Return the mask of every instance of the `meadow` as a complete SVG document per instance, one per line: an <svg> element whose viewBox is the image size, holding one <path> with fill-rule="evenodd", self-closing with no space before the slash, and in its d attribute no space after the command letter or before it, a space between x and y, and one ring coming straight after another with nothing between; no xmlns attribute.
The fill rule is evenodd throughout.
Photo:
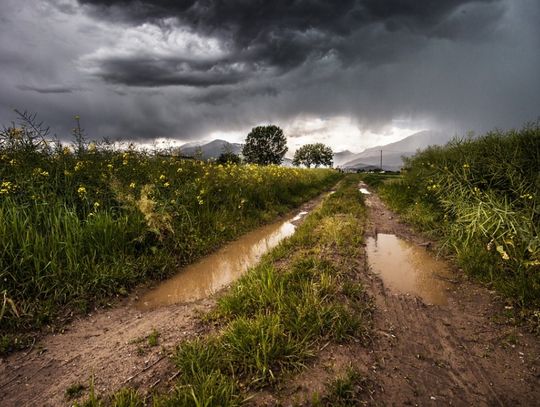
<svg viewBox="0 0 540 407"><path fill-rule="evenodd" d="M427 148L406 161L404 170L400 178L371 175L366 176L365 181L378 187L380 194L391 207L400 213L403 218L441 241L444 249L455 256L458 264L470 275L483 281L500 292L513 304L533 310L533 317L539 318L534 312L540 305L540 213L539 199L540 183L540 128L538 123L527 126L522 129L503 132L495 131L476 138L471 137L453 140L445 146Z"/></svg>
<svg viewBox="0 0 540 407"><path fill-rule="evenodd" d="M149 279L158 280L171 275L181 266L191 262L250 229L275 218L334 184L341 175L335 171L326 169L310 170L272 166L222 164L182 158L173 151L140 151L131 146L120 150L107 143L86 142L80 131L75 131L75 143L69 147L43 137L43 130L29 122L22 126L6 128L0 135L0 329L4 350L14 345L11 334L53 323L58 318L66 318L74 312L87 312L96 305L105 304L114 296L126 295L131 288Z"/></svg>

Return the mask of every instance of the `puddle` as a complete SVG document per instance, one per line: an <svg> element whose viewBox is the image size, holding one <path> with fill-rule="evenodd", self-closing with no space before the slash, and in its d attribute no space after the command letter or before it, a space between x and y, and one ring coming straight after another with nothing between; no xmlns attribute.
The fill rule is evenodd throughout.
<svg viewBox="0 0 540 407"><path fill-rule="evenodd" d="M296 227L292 222L298 221L309 212L302 211L292 218L259 228L243 236L197 262L186 267L177 274L143 296L136 305L137 309L146 310L154 309L158 307L180 303L190 302L207 297L223 288L237 279L260 260L261 256L271 249L278 245L280 241L294 233Z"/></svg>
<svg viewBox="0 0 540 407"><path fill-rule="evenodd" d="M379 274L386 286L397 291L416 295L422 298L426 303L440 305L448 304L446 293L451 284L447 280L451 278L450 270L444 262L435 258L426 249L400 239L391 234L377 234L377 238L368 238L366 245L369 265L375 273Z"/></svg>
<svg viewBox="0 0 540 407"><path fill-rule="evenodd" d="M365 188L360 188L359 191L363 194L370 195L371 193Z"/></svg>

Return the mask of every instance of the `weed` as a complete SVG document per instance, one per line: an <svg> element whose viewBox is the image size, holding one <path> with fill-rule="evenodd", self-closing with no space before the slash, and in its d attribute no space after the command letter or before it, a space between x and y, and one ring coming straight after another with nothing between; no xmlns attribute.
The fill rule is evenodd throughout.
<svg viewBox="0 0 540 407"><path fill-rule="evenodd" d="M391 207L401 213L402 217L441 240L445 249L455 254L459 264L466 272L490 284L518 305L535 310L540 303L540 239L539 235L540 215L538 204L540 179L540 123L524 127L521 131L492 132L475 139L457 139L442 147L431 147L408 159L402 177L396 181L379 184L380 194Z"/></svg>
<svg viewBox="0 0 540 407"><path fill-rule="evenodd" d="M160 334L156 329L153 329L151 333L147 336L147 342L148 346L153 347L157 346L159 344L159 340Z"/></svg>
<svg viewBox="0 0 540 407"><path fill-rule="evenodd" d="M339 377L327 384L327 393L323 398L319 405L332 406L349 406L368 405L367 397L370 391L370 383L356 368L349 367L343 376Z"/></svg>
<svg viewBox="0 0 540 407"><path fill-rule="evenodd" d="M65 396L67 399L71 399L76 398L82 395L82 393L86 388L86 386L80 383L74 383L67 388L65 392Z"/></svg>

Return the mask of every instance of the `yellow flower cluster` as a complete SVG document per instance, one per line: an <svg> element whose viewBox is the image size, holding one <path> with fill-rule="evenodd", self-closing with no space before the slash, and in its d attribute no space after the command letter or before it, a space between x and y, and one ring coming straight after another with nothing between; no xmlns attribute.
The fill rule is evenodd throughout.
<svg viewBox="0 0 540 407"><path fill-rule="evenodd" d="M3 181L1 185L0 191L0 195L9 194L12 190L13 192L14 187L13 183L9 181Z"/></svg>

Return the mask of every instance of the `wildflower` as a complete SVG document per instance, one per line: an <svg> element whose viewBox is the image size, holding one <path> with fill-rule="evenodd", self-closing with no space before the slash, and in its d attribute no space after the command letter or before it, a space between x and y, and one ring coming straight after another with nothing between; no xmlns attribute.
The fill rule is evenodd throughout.
<svg viewBox="0 0 540 407"><path fill-rule="evenodd" d="M122 163L124 166L128 165L128 160L126 159L124 159Z"/></svg>
<svg viewBox="0 0 540 407"><path fill-rule="evenodd" d="M70 151L69 147L65 147L62 149L62 153L65 155L69 155L71 153L71 149Z"/></svg>
<svg viewBox="0 0 540 407"><path fill-rule="evenodd" d="M89 144L88 149L91 152L95 152L96 150L96 144L93 142Z"/></svg>
<svg viewBox="0 0 540 407"><path fill-rule="evenodd" d="M114 168L113 164L109 164L111 163L107 164L107 168L110 170L112 170Z"/></svg>
<svg viewBox="0 0 540 407"><path fill-rule="evenodd" d="M166 176L162 174L161 174L159 178L161 180L165 180L166 178Z"/></svg>
<svg viewBox="0 0 540 407"><path fill-rule="evenodd" d="M9 161L10 165L14 166L18 164L18 161L15 159L13 159Z"/></svg>
<svg viewBox="0 0 540 407"><path fill-rule="evenodd" d="M463 168L466 169L470 168L470 165L468 163L464 163L466 164L463 164Z"/></svg>
<svg viewBox="0 0 540 407"><path fill-rule="evenodd" d="M41 176L45 177L49 176L49 172L44 170L39 167L33 170L33 175L37 176Z"/></svg>
<svg viewBox="0 0 540 407"><path fill-rule="evenodd" d="M497 253L498 251L500 255L503 260L509 260L510 258L506 251L504 250L503 246L499 245L496 247Z"/></svg>
<svg viewBox="0 0 540 407"><path fill-rule="evenodd" d="M94 202L93 206L95 211L96 210L100 207L100 204L97 200L96 202Z"/></svg>
<svg viewBox="0 0 540 407"><path fill-rule="evenodd" d="M0 191L0 195L7 194L13 189L13 184L9 181L3 181L1 185Z"/></svg>
<svg viewBox="0 0 540 407"><path fill-rule="evenodd" d="M84 162L80 161L78 161L75 166L74 169L75 171L79 171L83 169L84 165Z"/></svg>
<svg viewBox="0 0 540 407"><path fill-rule="evenodd" d="M66 170L64 170L64 175L67 176L71 176L72 174L70 171Z"/></svg>
<svg viewBox="0 0 540 407"><path fill-rule="evenodd" d="M87 191L85 187L81 185L81 186L78 187L77 192L81 197L85 195Z"/></svg>
<svg viewBox="0 0 540 407"><path fill-rule="evenodd" d="M168 182L166 182L162 185L165 187L169 187L170 185L170 183Z"/></svg>
<svg viewBox="0 0 540 407"><path fill-rule="evenodd" d="M136 183L135 182L131 182L129 185L130 188L133 189L136 187Z"/></svg>

